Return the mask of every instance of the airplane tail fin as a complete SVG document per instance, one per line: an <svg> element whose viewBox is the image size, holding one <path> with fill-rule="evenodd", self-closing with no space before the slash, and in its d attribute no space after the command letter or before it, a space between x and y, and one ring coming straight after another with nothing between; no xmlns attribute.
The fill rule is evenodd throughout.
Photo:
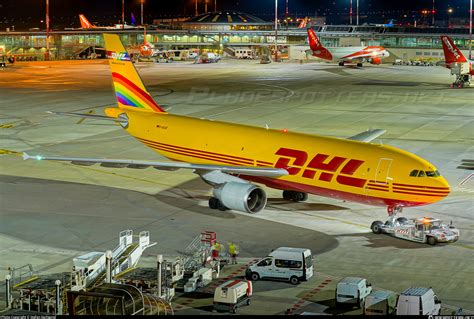
<svg viewBox="0 0 474 319"><path fill-rule="evenodd" d="M446 36L441 36L441 40L445 57L445 61L447 65L454 63L462 63L467 62L467 60L462 53L456 46L450 37Z"/></svg>
<svg viewBox="0 0 474 319"><path fill-rule="evenodd" d="M306 27L308 23L308 17L304 17L306 18L302 19L298 27L300 29L306 28Z"/></svg>
<svg viewBox="0 0 474 319"><path fill-rule="evenodd" d="M106 52L109 59L109 64L111 69L116 98L119 108L133 108L160 113L166 113L153 99L146 89L142 81L133 64L129 55L125 49L118 35L114 34L103 34L104 38Z"/></svg>
<svg viewBox="0 0 474 319"><path fill-rule="evenodd" d="M316 35L316 34L312 28L309 28L307 29L310 48L314 51L324 48L320 41Z"/></svg>
<svg viewBox="0 0 474 319"><path fill-rule="evenodd" d="M80 14L79 17L81 25L81 28L86 29L91 29L96 27L88 21L86 17L82 14Z"/></svg>

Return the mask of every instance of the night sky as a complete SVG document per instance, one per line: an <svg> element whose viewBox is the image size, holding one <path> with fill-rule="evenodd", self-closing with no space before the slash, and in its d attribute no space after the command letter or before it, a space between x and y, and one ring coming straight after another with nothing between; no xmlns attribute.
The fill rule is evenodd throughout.
<svg viewBox="0 0 474 319"><path fill-rule="evenodd" d="M52 24L78 24L77 14L83 13L92 20L107 24L118 22L121 14L121 0L50 0L50 12ZM370 0L360 0L360 8L361 14L366 14L369 22L383 22L390 18L396 18L403 13L413 11L417 12L423 9L430 9L432 5L432 0L402 0L392 1ZM44 19L45 5L45 0L0 0L0 23L4 24L15 23L19 28L23 22L38 23ZM326 15L329 20L334 19L336 24L339 17L345 15L348 10L349 0L318 1L314 0L289 0L290 14L301 16L306 15ZM145 22L151 23L154 18L189 15L194 14L194 0L145 0ZM218 9L237 10L256 15L267 20L271 20L273 16L274 0L217 0ZM445 18L448 6L454 9L453 16L468 16L469 0L456 0L448 1L435 0L439 19ZM126 6L126 20L130 21L130 12L133 11L138 21L140 13L140 0L125 0ZM279 0L280 12L284 14L285 0ZM199 11L204 12L204 0L199 0ZM208 0L210 12L214 7L214 0ZM356 0L353 0L354 11Z"/></svg>

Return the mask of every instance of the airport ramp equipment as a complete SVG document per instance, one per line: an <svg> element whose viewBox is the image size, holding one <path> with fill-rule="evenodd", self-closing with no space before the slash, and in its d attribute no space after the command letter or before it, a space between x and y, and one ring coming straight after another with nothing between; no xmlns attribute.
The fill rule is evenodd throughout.
<svg viewBox="0 0 474 319"><path fill-rule="evenodd" d="M174 311L170 303L149 293L143 292L138 288L134 286L125 284L104 283L86 291L68 291L67 295L69 315L125 315L129 316L134 315L173 315Z"/></svg>
<svg viewBox="0 0 474 319"><path fill-rule="evenodd" d="M143 231L139 233L138 242L133 241L133 230L123 230L119 236L119 244L111 252L111 278L119 273L136 266L145 249L155 245L157 243L150 243L149 231ZM72 276L73 278L71 286L71 290L79 290L94 287L104 282L107 276L106 261L106 252L90 252L73 259L74 266Z"/></svg>

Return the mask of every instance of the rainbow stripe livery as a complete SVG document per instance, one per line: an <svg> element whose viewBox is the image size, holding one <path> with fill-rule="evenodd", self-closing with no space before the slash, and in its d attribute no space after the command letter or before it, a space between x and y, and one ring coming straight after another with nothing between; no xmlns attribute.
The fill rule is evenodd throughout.
<svg viewBox="0 0 474 319"><path fill-rule="evenodd" d="M166 113L153 99L145 87L140 77L136 71L132 63L129 55L126 51L118 37L114 35L105 34L104 36L107 48L107 55L112 73L112 77L117 101L119 109L125 109L130 108L159 113Z"/></svg>
<svg viewBox="0 0 474 319"><path fill-rule="evenodd" d="M119 73L113 72L112 74L116 97L120 107L122 105L130 107L134 107L148 109L152 110L156 112L163 112L160 108L152 98L149 93L143 90L125 77Z"/></svg>

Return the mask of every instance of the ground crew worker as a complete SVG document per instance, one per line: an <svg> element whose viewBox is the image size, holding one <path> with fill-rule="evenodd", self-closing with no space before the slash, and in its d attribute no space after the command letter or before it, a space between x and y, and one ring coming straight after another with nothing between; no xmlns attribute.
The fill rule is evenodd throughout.
<svg viewBox="0 0 474 319"><path fill-rule="evenodd" d="M230 243L229 246L229 253L231 257L231 262L232 264L236 264L237 263L236 261L237 253L238 255L237 247L234 243Z"/></svg>
<svg viewBox="0 0 474 319"><path fill-rule="evenodd" d="M221 245L220 243L216 241L216 242L212 247L212 256L213 260L217 260L219 257L219 256L221 249Z"/></svg>

